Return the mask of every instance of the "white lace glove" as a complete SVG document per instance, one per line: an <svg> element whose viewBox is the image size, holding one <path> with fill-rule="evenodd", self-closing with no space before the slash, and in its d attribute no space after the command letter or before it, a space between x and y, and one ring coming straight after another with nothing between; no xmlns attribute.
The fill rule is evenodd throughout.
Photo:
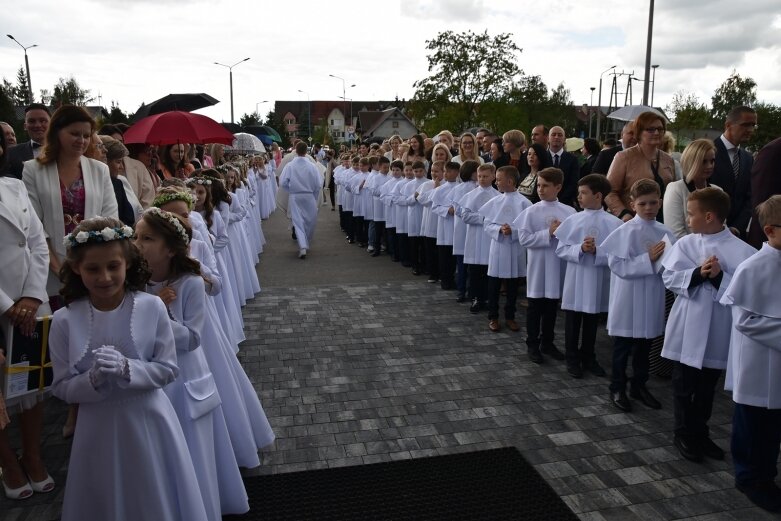
<svg viewBox="0 0 781 521"><path fill-rule="evenodd" d="M99 372L106 378L110 376L119 379L130 380L128 359L112 346L103 346L95 350L96 363L99 368Z"/></svg>
<svg viewBox="0 0 781 521"><path fill-rule="evenodd" d="M93 364L88 373L89 379L91 384L94 389L98 389L100 387L105 383L107 378L105 374L102 373L101 369L100 364L97 358L93 361Z"/></svg>

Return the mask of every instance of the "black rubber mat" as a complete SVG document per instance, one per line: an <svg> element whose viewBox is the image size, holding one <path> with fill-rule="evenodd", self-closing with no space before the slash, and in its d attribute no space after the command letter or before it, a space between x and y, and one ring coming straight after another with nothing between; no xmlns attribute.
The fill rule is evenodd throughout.
<svg viewBox="0 0 781 521"><path fill-rule="evenodd" d="M375 464L254 477L245 479L251 510L244 516L225 516L225 520L448 520L578 520L554 491L514 447L492 450Z"/></svg>

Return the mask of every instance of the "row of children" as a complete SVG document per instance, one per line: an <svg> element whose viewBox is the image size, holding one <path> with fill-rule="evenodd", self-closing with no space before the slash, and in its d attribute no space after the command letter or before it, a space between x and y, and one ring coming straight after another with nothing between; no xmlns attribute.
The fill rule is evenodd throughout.
<svg viewBox="0 0 781 521"><path fill-rule="evenodd" d="M112 218L85 219L65 239L67 256L61 275L66 306L54 314L49 341L54 371L53 393L69 403L79 404L79 415L70 458L62 516L62 520L143 519L220 520L223 515L244 513L250 509L239 469L259 466L258 450L275 439L254 387L237 359L237 331L243 336L240 307L257 281L254 268L262 242L260 203L256 179L238 184L235 177L256 176L257 170L233 164L220 171L209 169L195 172L184 187L176 180L159 189L152 206L131 229ZM245 279L247 262L255 275ZM238 186L231 193L225 186Z"/></svg>
<svg viewBox="0 0 781 521"><path fill-rule="evenodd" d="M659 184L644 178L630 187L633 218L625 223L604 210L604 199L612 187L602 174L587 175L578 182L580 213L556 200L564 179L561 170L547 167L538 173L537 193L541 201L532 204L516 191L520 175L513 166L495 167L472 162L432 164L432 180L424 179L422 165L393 163L390 176L385 162L378 158L378 170L369 174L370 160L357 159L350 170L346 161L335 177L342 188L342 222L349 239L365 240L373 227L373 256L379 253L382 236L377 221L384 220L387 252L412 265L416 273L424 268L414 243L420 235L435 241L436 248L425 248L424 256L437 252L439 273L428 263L430 282L440 278L443 289L467 290L475 313L487 303L490 331L499 331L498 306L502 284L506 290L505 321L510 330L520 330L515 320L517 287L525 276L528 305L526 320L528 357L535 363L543 363L543 354L566 361L568 374L580 379L586 371L601 377L606 374L594 355L600 313L608 312L607 329L613 340L610 402L621 411L632 411L631 396L654 410L662 405L647 389L650 340L665 334L662 356L674 361L673 387L675 417L674 443L683 457L695 461L724 458L724 451L710 439L708 425L719 376L727 369L726 388L733 391L735 405L732 446L737 486L759 507L781 511L781 491L773 482L781 437L781 396L775 371L780 368L779 339L778 279L774 270L781 258L781 195L772 198L758 208L759 220L769 240L759 253L732 234L725 224L730 208L729 196L716 187L693 191L687 204L689 234L677 242L673 233L656 219L662 205ZM559 303L565 314L565 353L561 353L552 342ZM666 325L664 314L665 287L678 296ZM377 201L385 213L369 214L373 221L366 225L365 201ZM631 354L633 369L628 397L626 369ZM459 274L454 285L455 266ZM411 208L421 206L420 214Z"/></svg>

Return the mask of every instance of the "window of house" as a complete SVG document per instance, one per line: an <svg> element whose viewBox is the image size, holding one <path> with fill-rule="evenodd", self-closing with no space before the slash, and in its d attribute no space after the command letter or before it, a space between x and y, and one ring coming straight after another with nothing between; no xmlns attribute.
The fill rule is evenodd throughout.
<svg viewBox="0 0 781 521"><path fill-rule="evenodd" d="M399 128L399 122L397 121L393 121L392 124L392 128Z"/></svg>

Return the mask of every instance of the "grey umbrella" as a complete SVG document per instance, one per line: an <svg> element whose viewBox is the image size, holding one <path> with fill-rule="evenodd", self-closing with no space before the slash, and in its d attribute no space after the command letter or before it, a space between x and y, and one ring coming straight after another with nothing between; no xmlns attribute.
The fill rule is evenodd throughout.
<svg viewBox="0 0 781 521"><path fill-rule="evenodd" d="M148 104L142 104L136 112L134 116L134 121L137 121L147 116L176 110L188 112L217 104L220 101L207 94L203 93L181 93L179 94L169 94Z"/></svg>
<svg viewBox="0 0 781 521"><path fill-rule="evenodd" d="M660 110L652 107L641 105L629 105L616 110L608 115L607 118L623 121L631 121L635 119L643 112L652 112L663 118L666 123L670 123L668 119Z"/></svg>

